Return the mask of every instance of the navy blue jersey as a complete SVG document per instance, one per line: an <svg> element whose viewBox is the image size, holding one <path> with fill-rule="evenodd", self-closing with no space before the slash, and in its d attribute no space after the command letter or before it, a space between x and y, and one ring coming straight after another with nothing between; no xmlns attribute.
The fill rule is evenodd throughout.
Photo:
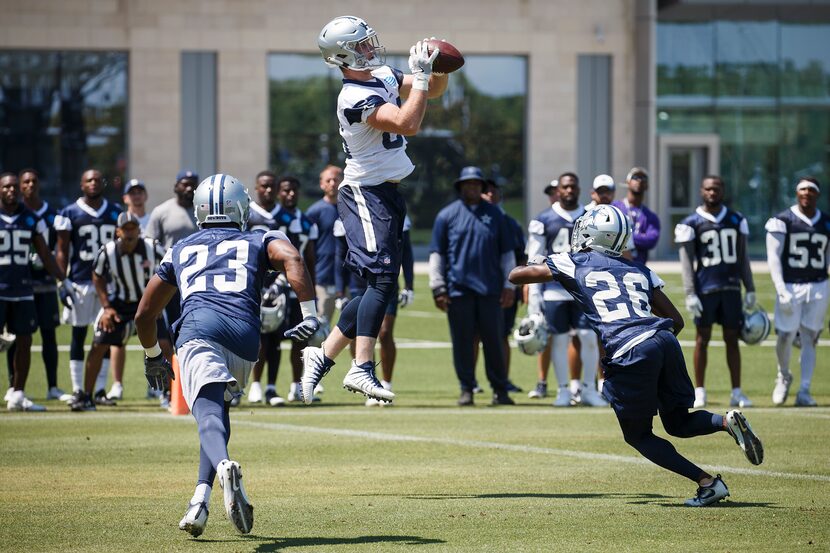
<svg viewBox="0 0 830 553"><path fill-rule="evenodd" d="M315 243L315 275L317 284L325 286L335 285L335 260L336 248L333 230L335 221L339 218L337 206L321 199L311 206L306 213L309 220L318 227L318 237Z"/></svg>
<svg viewBox="0 0 830 553"><path fill-rule="evenodd" d="M114 239L117 219L122 210L117 204L110 204L107 200L103 200L101 207L97 210L90 208L81 197L74 203L62 209L56 217L54 223L55 231L70 231L70 253L68 277L78 283L88 283L92 281L92 264L97 253L103 245Z"/></svg>
<svg viewBox="0 0 830 553"><path fill-rule="evenodd" d="M53 277L47 272L43 266L43 262L32 248L30 251L30 257L32 268L31 274L33 286L36 292L41 291L54 291L55 282ZM47 228L44 237L50 250L54 254L56 243L56 232L54 228L54 222L57 215L57 211L44 201L40 209L34 211L35 214L43 220Z"/></svg>
<svg viewBox="0 0 830 553"><path fill-rule="evenodd" d="M47 231L46 225L43 220L20 203L14 213L10 215L0 211L0 301L14 301L33 300L33 289L29 254L34 233L44 235Z"/></svg>
<svg viewBox="0 0 830 553"><path fill-rule="evenodd" d="M811 220L802 214L796 205L782 212L768 220L765 227L767 232L784 234L781 258L784 282L791 283L822 282L828 278L828 243L830 243L830 216L817 210L816 214Z"/></svg>
<svg viewBox="0 0 830 553"><path fill-rule="evenodd" d="M501 255L514 249L514 239L505 217L498 207L483 201L474 206L467 206L460 199L451 203L440 211L435 220L430 251L439 253L444 259L446 280L450 297L472 293L483 295L498 295L503 290L506 278L501 263Z"/></svg>
<svg viewBox="0 0 830 553"><path fill-rule="evenodd" d="M310 240L317 240L318 234L317 228L304 213L297 209L292 213L277 205L271 212L267 211L255 203L251 203L251 208L248 221L248 230L278 230L284 233L295 248L304 256L306 247Z"/></svg>
<svg viewBox="0 0 830 553"><path fill-rule="evenodd" d="M524 264L519 260L522 260L525 254L526 242L522 226L512 217L504 212L508 226L511 230L514 244L514 253L516 257L517 265Z"/></svg>
<svg viewBox="0 0 830 553"><path fill-rule="evenodd" d="M565 253L570 251L570 244L574 223L585 211L583 207L579 206L574 211L566 211L557 201L550 208L543 211L528 224L528 238L526 252L529 258L540 254L546 256L558 253ZM554 281L542 284L544 300L549 301L571 301L571 297L559 283Z"/></svg>
<svg viewBox="0 0 830 553"><path fill-rule="evenodd" d="M663 281L653 272L644 266L622 258L614 258L594 252L562 253L552 255L545 259L554 279L562 284L565 288L581 306L591 327L599 336L608 358L616 357L660 330L670 330L674 326L671 320L658 317L652 314L651 305L654 289L663 287Z"/></svg>
<svg viewBox="0 0 830 553"><path fill-rule="evenodd" d="M178 288L181 295L181 317L172 324L177 346L193 339L205 339L217 342L244 359L256 361L259 346L261 290L265 273L272 269L267 254L267 245L274 239L288 240L283 233L276 231L266 233L241 231L227 228L210 228L199 231L180 241L167 251L156 273L164 281Z"/></svg>
<svg viewBox="0 0 830 553"><path fill-rule="evenodd" d="M696 211L681 221L675 228L675 242L679 244L693 242L695 257L695 289L697 294L704 294L722 290L741 290L741 262L738 249L739 235L748 235L748 225L746 220L741 214L723 206L719 214L715 217L698 207Z"/></svg>

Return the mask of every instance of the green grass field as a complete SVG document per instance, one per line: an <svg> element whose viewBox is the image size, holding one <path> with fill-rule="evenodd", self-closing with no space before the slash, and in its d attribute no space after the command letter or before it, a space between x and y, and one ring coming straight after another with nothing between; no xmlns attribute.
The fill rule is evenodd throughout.
<svg viewBox="0 0 830 553"><path fill-rule="evenodd" d="M210 521L203 537L194 540L176 528L195 484L199 445L193 418L169 416L143 397L145 390L139 351L128 354L126 398L117 408L101 408L95 413L74 414L57 401L47 402L48 414L0 414L0 435L5 453L0 460L0 542L4 551L528 551L830 551L830 464L827 445L830 441L830 347L820 347L813 392L821 407L814 409L772 408L770 396L775 372L773 347L744 347L744 389L758 406L745 412L765 444L766 462L754 468L726 433L686 440L671 439L683 454L723 476L733 496L705 510L682 508L682 502L696 491L692 483L643 461L624 441L610 409L575 408L559 410L516 393L517 407L490 407L487 393L476 397L478 405L470 410L454 407L458 391L448 346L424 347L418 341L449 342L446 318L432 307L424 276L418 278L416 304L399 314L397 333L400 342L393 408L365 408L361 398L338 388L348 362L344 354L325 381L323 403L309 407L291 405L281 409L244 404L233 412L232 457L241 463L257 519L251 536L239 536L224 517L219 487L212 496ZM726 411L729 387L722 346L712 346L707 383L712 411ZM535 382L535 359L514 352L511 378L527 391ZM38 402L45 396L45 383L39 354L35 354L28 392ZM771 311L773 302L768 277L759 274L759 301ZM668 276L668 292L682 306L678 276ZM68 388L67 352L61 352L60 382ZM278 385L285 396L290 373L284 365ZM695 332L687 328L679 338L691 342ZM68 332L63 328L61 343L68 344ZM665 436L657 418L654 431Z"/></svg>

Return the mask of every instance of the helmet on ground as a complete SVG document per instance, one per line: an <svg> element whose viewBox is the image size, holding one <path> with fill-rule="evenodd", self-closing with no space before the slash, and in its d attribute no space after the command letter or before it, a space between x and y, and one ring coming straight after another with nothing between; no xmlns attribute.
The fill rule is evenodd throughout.
<svg viewBox="0 0 830 553"><path fill-rule="evenodd" d="M263 293L260 311L261 328L261 332L265 334L274 332L278 330L285 320L287 305L287 296L284 290L280 287L272 286Z"/></svg>
<svg viewBox="0 0 830 553"><path fill-rule="evenodd" d="M352 16L342 16L334 19L324 26L318 37L318 46L325 61L330 67L341 67L361 71L369 70L385 65L385 48L380 45L376 32L363 19Z"/></svg>
<svg viewBox="0 0 830 553"><path fill-rule="evenodd" d="M534 355L542 351L546 347L548 339L548 330L546 322L543 315L539 314L531 314L524 317L521 321L518 328L514 331L513 336L520 351L528 355Z"/></svg>
<svg viewBox="0 0 830 553"><path fill-rule="evenodd" d="M215 174L203 180L196 189L194 193L194 212L197 223L200 228L206 223L233 223L239 225L241 230L245 230L248 219L250 200L247 190L237 178L224 174Z"/></svg>
<svg viewBox="0 0 830 553"><path fill-rule="evenodd" d="M753 345L762 342L769 335L771 326L768 316L762 308L758 307L753 312L744 311L740 337L746 344Z"/></svg>
<svg viewBox="0 0 830 553"><path fill-rule="evenodd" d="M318 330L309 338L308 343L309 346L320 347L327 337L330 332L330 325L326 317L322 316L318 318L319 324Z"/></svg>
<svg viewBox="0 0 830 553"><path fill-rule="evenodd" d="M632 231L632 225L630 219L617 208L611 205L604 204L598 206L582 215L575 223L571 240L571 251L575 253L588 249L614 257L618 257L628 244Z"/></svg>

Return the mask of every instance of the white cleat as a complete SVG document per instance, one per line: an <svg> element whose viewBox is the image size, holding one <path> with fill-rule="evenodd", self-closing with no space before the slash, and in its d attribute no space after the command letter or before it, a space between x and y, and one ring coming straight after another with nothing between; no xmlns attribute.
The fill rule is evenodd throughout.
<svg viewBox="0 0 830 553"><path fill-rule="evenodd" d="M224 493L224 502L227 517L234 525L239 532L245 534L250 533L254 522L253 507L250 503L244 489L240 465L234 461L223 460L216 469L219 477L219 481Z"/></svg>
<svg viewBox="0 0 830 553"><path fill-rule="evenodd" d="M369 362L362 365L357 365L353 360L351 367L344 378L343 383L344 388L355 393L359 393L380 401L384 401L391 402L396 395L390 390L385 389L375 376L373 363Z"/></svg>
<svg viewBox="0 0 830 553"><path fill-rule="evenodd" d="M106 395L107 398L113 400L123 400L123 385L119 382L114 382L110 390Z"/></svg>
<svg viewBox="0 0 830 553"><path fill-rule="evenodd" d="M696 496L685 501L685 506L696 507L704 507L722 500L730 495L727 487L722 480L720 475L717 475L711 485L704 487L702 486L698 488Z"/></svg>
<svg viewBox="0 0 830 553"><path fill-rule="evenodd" d="M748 408L753 406L752 401L742 392L741 392L731 394L730 401L730 407Z"/></svg>
<svg viewBox="0 0 830 553"><path fill-rule="evenodd" d="M548 394L547 387L547 382L543 381L538 381L535 388L528 393L528 398L533 399L539 399L546 398Z"/></svg>
<svg viewBox="0 0 830 553"><path fill-rule="evenodd" d="M261 403L263 400L263 396L262 387L260 382L252 382L249 390L247 396L249 403Z"/></svg>
<svg viewBox="0 0 830 553"><path fill-rule="evenodd" d="M695 397L693 405L694 409L705 407L707 403L707 395L704 387L696 387L695 390Z"/></svg>
<svg viewBox="0 0 830 553"><path fill-rule="evenodd" d="M206 526L209 513L207 503L202 502L198 503L191 503L188 507L184 516L179 523L179 529L188 532L191 536L196 537L200 536L204 531Z"/></svg>
<svg viewBox="0 0 830 553"><path fill-rule="evenodd" d="M552 405L555 407L568 407L572 406L572 401L573 397L571 392L567 385L565 386L560 386L558 389L556 398Z"/></svg>
<svg viewBox="0 0 830 553"><path fill-rule="evenodd" d="M14 393L14 389L15 388L12 387L8 388L5 394L3 401L9 402L11 400Z"/></svg>
<svg viewBox="0 0 830 553"><path fill-rule="evenodd" d="M72 395L65 392L61 389L57 387L51 387L47 393L46 399L49 400L69 401L72 397Z"/></svg>
<svg viewBox="0 0 830 553"><path fill-rule="evenodd" d="M808 390L802 390L797 393L796 398L795 405L799 407L816 407L817 403Z"/></svg>
<svg viewBox="0 0 830 553"><path fill-rule="evenodd" d="M772 400L775 405L783 405L787 400L790 388L793 378L791 374L785 375L778 373L772 395Z"/></svg>
<svg viewBox="0 0 830 553"><path fill-rule="evenodd" d="M308 346L302 350L303 372L301 379L301 386L299 390L299 400L301 400L306 404L311 404L314 400L314 390L323 378L335 363L325 357L323 349L319 347ZM289 395L289 401L291 401L290 393Z"/></svg>
<svg viewBox="0 0 830 553"><path fill-rule="evenodd" d="M318 383L315 387L313 391L314 395L322 395L325 391L324 387L323 387L322 383Z"/></svg>
<svg viewBox="0 0 830 553"><path fill-rule="evenodd" d="M47 411L45 407L41 405L33 403L30 399L26 397L22 391L12 391L10 398L7 402L7 411L14 411L37 412L42 412Z"/></svg>
<svg viewBox="0 0 830 553"><path fill-rule="evenodd" d="M729 433L744 452L749 462L755 465L759 465L763 462L764 454L763 446L759 437L753 431L747 420L739 410L730 410L726 416L726 428Z"/></svg>
<svg viewBox="0 0 830 553"><path fill-rule="evenodd" d="M606 407L610 404L595 390L587 388L583 388L581 395L581 404L586 406L593 407Z"/></svg>

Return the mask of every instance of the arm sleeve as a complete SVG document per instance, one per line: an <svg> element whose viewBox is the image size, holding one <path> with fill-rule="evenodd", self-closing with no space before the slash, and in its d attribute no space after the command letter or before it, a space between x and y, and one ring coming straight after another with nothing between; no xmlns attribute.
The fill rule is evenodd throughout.
<svg viewBox="0 0 830 553"><path fill-rule="evenodd" d="M768 232L766 236L766 242L767 260L770 272L770 275L777 293L780 294L786 290L786 286L783 279L783 268L781 260L781 256L783 252L784 244L784 234L776 232Z"/></svg>
<svg viewBox="0 0 830 553"><path fill-rule="evenodd" d="M446 286L445 269L445 259L439 252L431 252L429 259L429 285L432 290L442 286Z"/></svg>
<svg viewBox="0 0 830 553"><path fill-rule="evenodd" d="M414 288L414 255L409 231L405 231L403 234L402 269L404 280L404 285L406 289L411 290Z"/></svg>
<svg viewBox="0 0 830 553"><path fill-rule="evenodd" d="M747 234L740 233L738 237L737 251L740 257L740 267L741 277L744 287L747 292L754 292L755 290L754 284L747 247Z"/></svg>
<svg viewBox="0 0 830 553"><path fill-rule="evenodd" d="M106 245L103 245L98 251L94 259L93 264L93 272L100 277L104 277L108 269L107 264L108 266L106 251Z"/></svg>
<svg viewBox="0 0 830 553"><path fill-rule="evenodd" d="M508 289L515 289L515 285L508 280L508 276L510 272L516 265L515 253L511 248L511 250L504 252L501 257L501 265L504 277L504 281L503 288Z"/></svg>
<svg viewBox="0 0 830 553"><path fill-rule="evenodd" d="M694 270L693 265L694 251L693 242L681 242L679 253L681 268L681 273L685 294L688 296L696 293L694 283Z"/></svg>
<svg viewBox="0 0 830 553"><path fill-rule="evenodd" d="M653 212L643 210L643 216L635 227L633 237L634 244L636 248L649 250L656 246L660 236L660 222L658 217Z"/></svg>
<svg viewBox="0 0 830 553"><path fill-rule="evenodd" d="M529 222L528 231L528 237L525 251L527 255L528 259L532 259L536 256L545 254L546 245L545 240L543 223L537 220L533 220Z"/></svg>

